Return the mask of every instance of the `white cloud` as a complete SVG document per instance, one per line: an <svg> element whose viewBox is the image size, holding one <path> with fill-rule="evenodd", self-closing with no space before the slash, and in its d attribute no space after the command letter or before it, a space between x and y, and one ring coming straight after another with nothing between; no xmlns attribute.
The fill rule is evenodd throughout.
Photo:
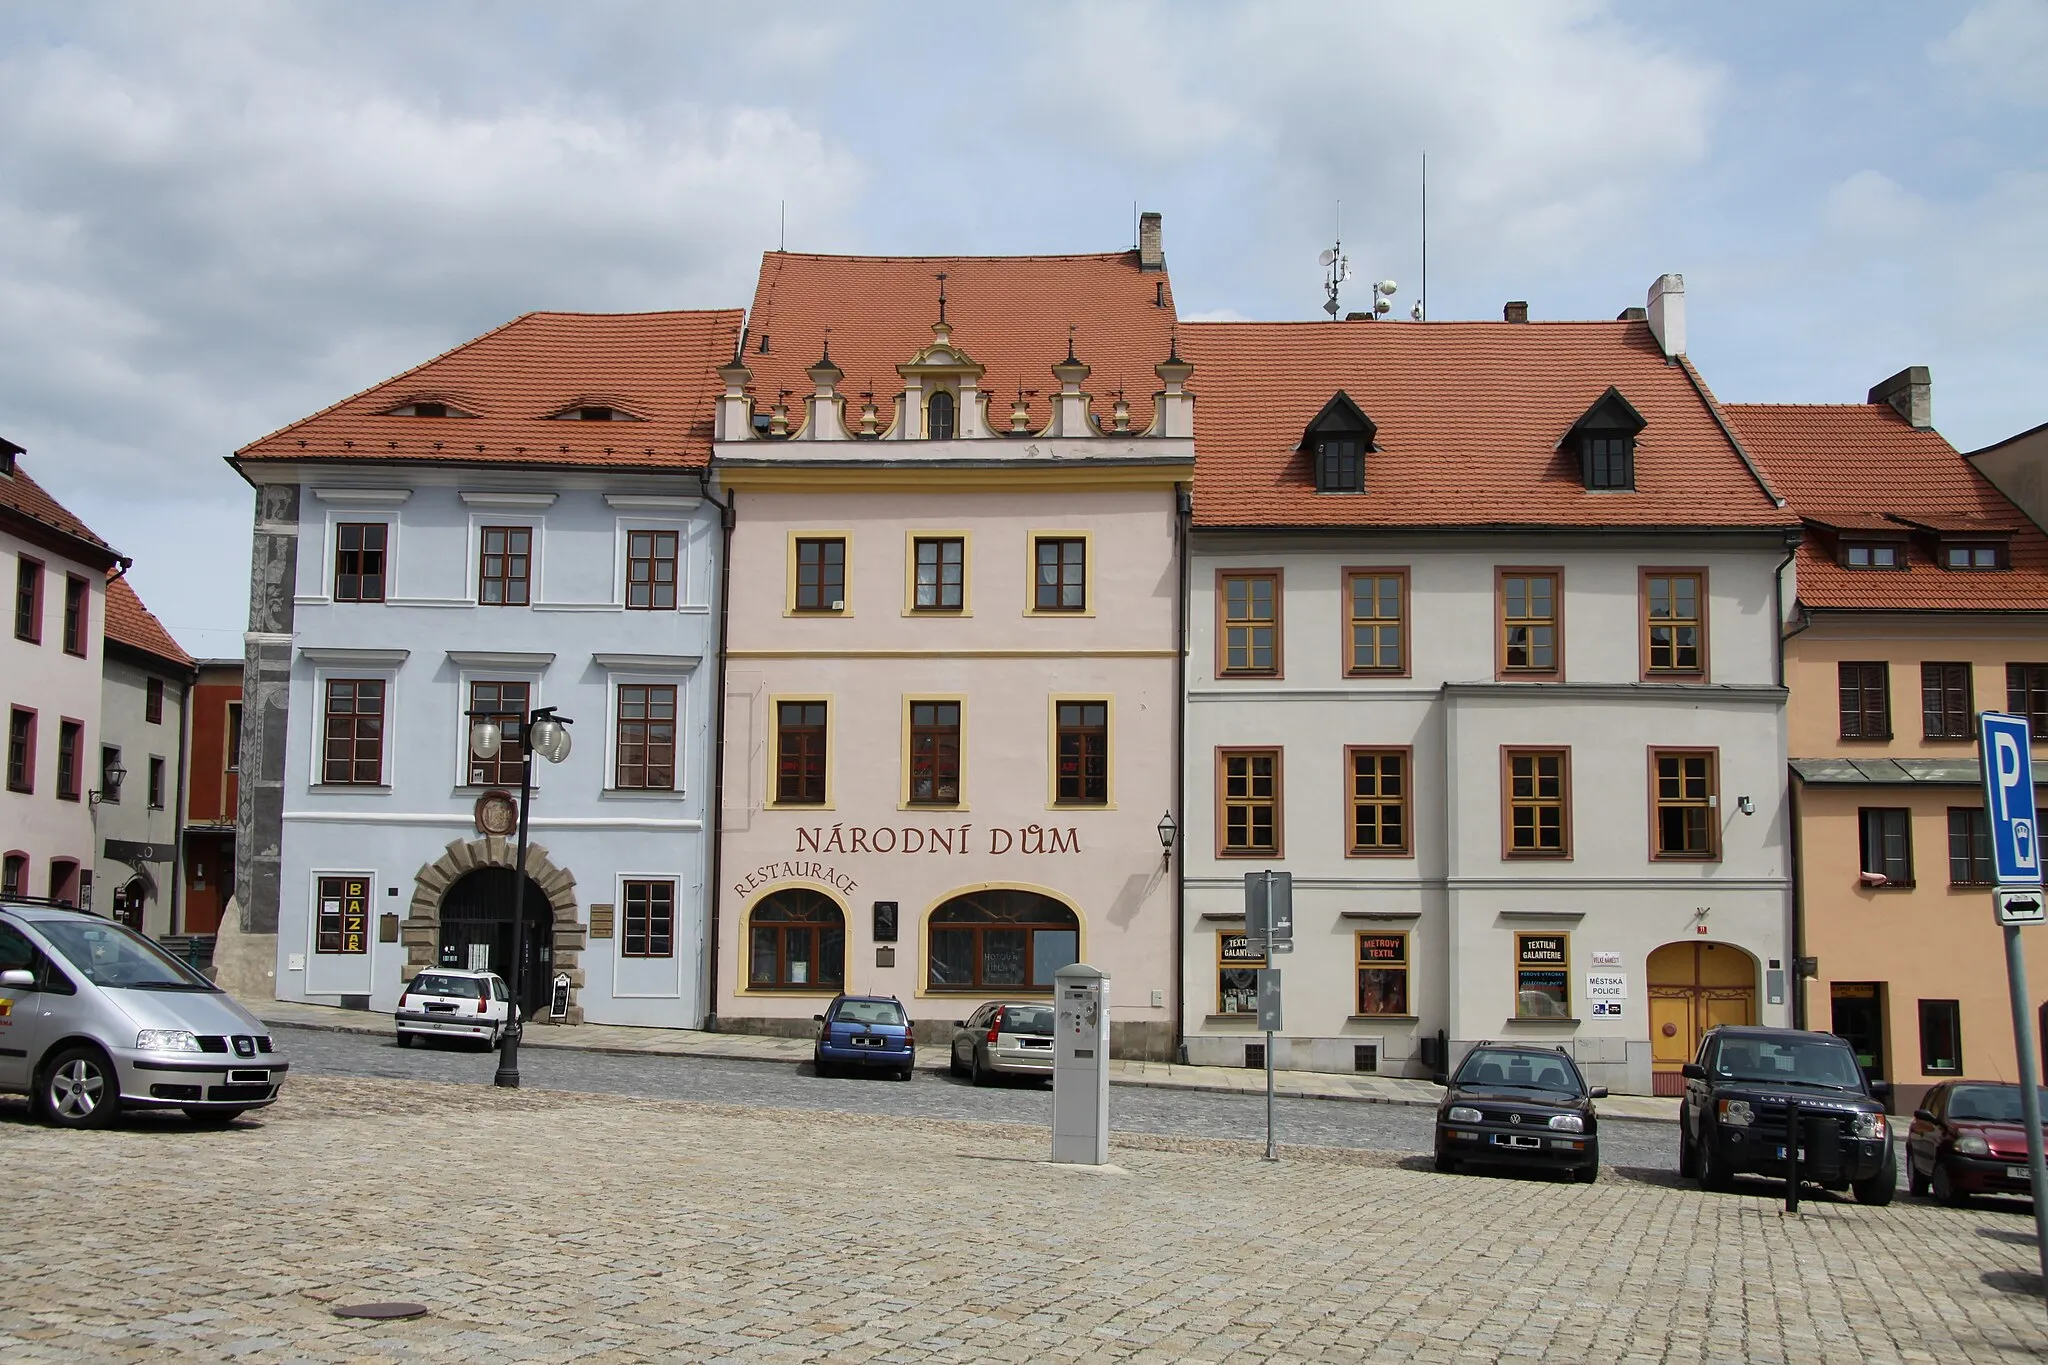
<svg viewBox="0 0 2048 1365"><path fill-rule="evenodd" d="M2048 5L2038 0L1984 0L1930 50L1933 61L1955 79L1959 87L1976 95L2025 106L2048 106Z"/></svg>

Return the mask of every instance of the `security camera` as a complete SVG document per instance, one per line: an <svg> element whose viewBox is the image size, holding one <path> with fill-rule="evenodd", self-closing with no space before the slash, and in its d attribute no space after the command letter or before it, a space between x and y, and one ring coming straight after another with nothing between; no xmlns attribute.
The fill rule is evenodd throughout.
<svg viewBox="0 0 2048 1365"><path fill-rule="evenodd" d="M1738 798L1738 810L1744 815L1753 815L1755 811L1755 804L1751 796L1743 795Z"/></svg>

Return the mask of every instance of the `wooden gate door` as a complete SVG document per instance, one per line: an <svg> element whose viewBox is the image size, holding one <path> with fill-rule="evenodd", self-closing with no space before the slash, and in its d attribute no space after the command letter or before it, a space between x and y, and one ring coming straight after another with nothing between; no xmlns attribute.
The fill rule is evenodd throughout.
<svg viewBox="0 0 2048 1365"><path fill-rule="evenodd" d="M1648 959L1647 981L1653 1057L1653 1094L1675 1096L1685 1093L1681 1067L1695 1057L1703 1032L1718 1025L1749 1025L1756 1021L1756 960L1745 951L1730 944L1697 941L1666 944L1653 952Z"/></svg>

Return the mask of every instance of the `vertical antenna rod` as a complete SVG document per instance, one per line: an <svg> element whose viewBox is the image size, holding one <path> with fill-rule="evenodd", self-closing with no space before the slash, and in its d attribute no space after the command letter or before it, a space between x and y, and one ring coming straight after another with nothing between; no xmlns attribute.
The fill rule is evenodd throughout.
<svg viewBox="0 0 2048 1365"><path fill-rule="evenodd" d="M1420 314L1416 320L1426 320L1428 316L1427 291L1427 155L1425 150L1421 155L1421 263Z"/></svg>
<svg viewBox="0 0 2048 1365"><path fill-rule="evenodd" d="M778 251L786 251L786 199L780 201L779 214L779 224Z"/></svg>

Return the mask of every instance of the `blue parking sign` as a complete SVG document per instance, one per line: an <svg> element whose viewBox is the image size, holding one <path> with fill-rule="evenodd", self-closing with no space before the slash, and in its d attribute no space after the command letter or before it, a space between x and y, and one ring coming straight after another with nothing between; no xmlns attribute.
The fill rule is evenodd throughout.
<svg viewBox="0 0 2048 1365"><path fill-rule="evenodd" d="M1979 742L1996 882L2004 886L2040 885L2043 879L2028 720L2024 716L1987 712L1980 714Z"/></svg>

